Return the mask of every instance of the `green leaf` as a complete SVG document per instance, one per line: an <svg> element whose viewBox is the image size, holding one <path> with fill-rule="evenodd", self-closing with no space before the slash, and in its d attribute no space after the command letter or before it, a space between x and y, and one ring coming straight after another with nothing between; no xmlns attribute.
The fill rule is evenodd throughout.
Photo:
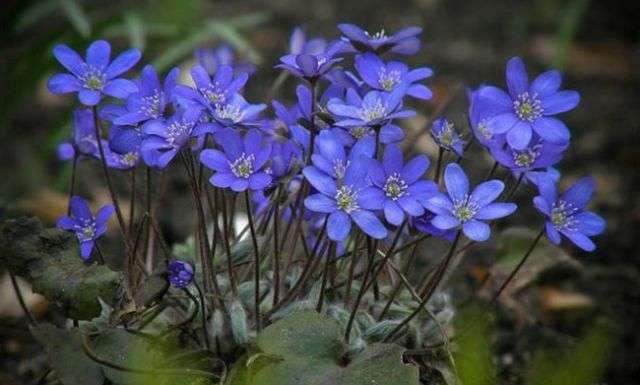
<svg viewBox="0 0 640 385"><path fill-rule="evenodd" d="M37 23L50 17L55 14L59 7L59 0L48 0L46 1L35 2L24 10L18 17L14 25L15 32L23 32Z"/></svg>
<svg viewBox="0 0 640 385"><path fill-rule="evenodd" d="M548 350L539 352L530 371L528 384L533 385L586 385L598 383L606 366L609 355L614 345L616 331L613 325L605 321L599 320L574 347L563 352Z"/></svg>
<svg viewBox="0 0 640 385"><path fill-rule="evenodd" d="M58 328L50 324L41 324L30 329L35 338L45 347L49 364L64 385L74 385L78 384L89 385L101 385L105 381L100 366L85 355L82 348L82 338L79 330L75 328L67 330Z"/></svg>
<svg viewBox="0 0 640 385"><path fill-rule="evenodd" d="M131 12L126 12L124 16L124 22L127 28L128 34L130 41L131 46L140 50L140 51L144 51L146 43L146 39L143 21L137 13Z"/></svg>
<svg viewBox="0 0 640 385"><path fill-rule="evenodd" d="M345 349L340 326L333 320L313 311L300 311L280 320L263 330L258 336L254 347L234 365L227 381L227 385L419 385L417 366L403 364L402 357L404 348L391 344L373 344L345 364L343 357Z"/></svg>
<svg viewBox="0 0 640 385"><path fill-rule="evenodd" d="M119 283L120 275L103 265L85 265L79 257L76 241L71 234L57 229L45 229L39 220L34 218L20 218L20 219L5 221L0 228L0 260L10 271L27 279L33 285L33 291L41 294L61 307L68 318L86 320L99 316L101 312L101 306L98 297L110 303L115 297Z"/></svg>
<svg viewBox="0 0 640 385"><path fill-rule="evenodd" d="M91 33L91 22L89 18L81 7L76 0L59 0L60 6L70 23L83 38L88 38Z"/></svg>

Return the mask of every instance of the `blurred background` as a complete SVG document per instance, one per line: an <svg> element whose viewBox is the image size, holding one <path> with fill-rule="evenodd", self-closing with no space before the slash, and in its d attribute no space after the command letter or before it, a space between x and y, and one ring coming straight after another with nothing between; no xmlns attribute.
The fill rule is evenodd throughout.
<svg viewBox="0 0 640 385"><path fill-rule="evenodd" d="M98 37L111 41L115 52L134 45L143 51L143 63L152 62L161 73L175 65L187 70L192 63L195 48L214 47L223 42L233 47L243 61L253 62L258 67L246 90L251 101L262 101L279 72L272 67L287 49L289 34L295 26L302 26L310 37L338 38L337 22L351 22L372 31L416 25L423 28L421 53L407 60L413 65L430 66L436 75L427 82L436 95L427 103L412 105L421 114L405 128L417 132L437 106L446 106L443 113L464 128L466 105L465 88L489 82L504 87L504 65L510 56L523 56L531 75L553 66L564 73L564 87L580 91L582 100L578 108L564 116L573 136L570 148L560 167L566 182L589 173L597 179L598 190L592 207L608 220L607 232L596 240L599 249L590 255L565 246L572 266L550 264L525 278L524 311L534 315L534 322L523 322L516 316L499 316L491 342L499 384L522 384L535 352L542 347L566 349L576 345L598 320L605 320L615 328L613 347L603 354L604 384L635 384L640 373L640 333L636 323L640 318L640 135L640 6L636 0L601 1L593 0L531 0L527 1L443 0L348 1L328 0L254 0L248 1L152 0L53 0L35 1L3 0L0 23L0 218L37 215L50 225L65 211L71 165L60 163L55 156L58 143L69 136L73 98L50 95L45 87L47 77L59 70L50 52L55 43L63 42L80 51ZM7 277L0 268L0 384L34 384L44 360L40 347L31 338ZM183 213L191 208L186 180L170 177L167 191L169 204L163 211L163 228L171 240L182 241L187 234L191 220ZM82 165L79 178L80 193L99 202L108 199L97 169ZM24 286L28 304L36 314L48 314L49 306ZM484 175L490 164L477 147L473 153L480 159L477 175ZM290 102L293 83L290 79L276 97ZM432 152L428 138L417 137L415 150ZM526 214L516 220L531 227L538 218ZM531 192L520 191L519 199L526 204ZM593 345L596 352L606 345Z"/></svg>

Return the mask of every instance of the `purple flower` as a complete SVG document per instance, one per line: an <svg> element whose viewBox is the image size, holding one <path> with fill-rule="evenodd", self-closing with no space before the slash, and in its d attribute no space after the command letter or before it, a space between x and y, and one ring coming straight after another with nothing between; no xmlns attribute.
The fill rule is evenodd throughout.
<svg viewBox="0 0 640 385"><path fill-rule="evenodd" d="M326 40L321 38L307 39L306 35L303 29L299 27L295 27L290 37L289 44L289 53L294 55L305 54L309 54L314 55L319 54L325 51L327 44Z"/></svg>
<svg viewBox="0 0 640 385"><path fill-rule="evenodd" d="M593 212L584 210L593 194L595 184L593 178L585 177L580 179L562 194L558 196L555 182L548 180L541 180L538 185L540 194L533 199L534 207L546 216L545 228L548 239L555 244L560 244L562 234L578 247L586 251L593 251L596 247L589 237L601 234L605 228L605 220Z"/></svg>
<svg viewBox="0 0 640 385"><path fill-rule="evenodd" d="M431 130L431 135L438 146L439 146L446 150L454 152L458 156L463 156L464 143L456 131L455 131L453 123L444 118L438 118L433 122Z"/></svg>
<svg viewBox="0 0 640 385"><path fill-rule="evenodd" d="M436 214L431 223L436 227L442 230L458 229L461 227L465 235L470 239L476 241L486 241L490 235L490 227L482 220L491 220L501 218L511 214L516 210L517 206L512 203L492 203L497 199L504 189L504 183L498 180L492 180L481 183L469 195L469 181L461 167L455 163L449 163L446 168L444 174L444 181L448 194L439 193L428 199L425 203L425 207Z"/></svg>
<svg viewBox="0 0 640 385"><path fill-rule="evenodd" d="M260 125L259 114L266 108L266 104L249 104L240 94L236 93L232 97L227 103L217 105L213 110L212 116L218 124L217 126L227 127L248 126L256 126Z"/></svg>
<svg viewBox="0 0 640 385"><path fill-rule="evenodd" d="M236 76L242 73L249 75L253 74L256 69L254 65L248 62L236 62L233 50L228 44L222 44L215 49L205 48L196 50L194 54L198 62L206 71L211 76L213 76L221 66L230 66L234 68L234 73Z"/></svg>
<svg viewBox="0 0 640 385"><path fill-rule="evenodd" d="M302 163L303 156L301 147L296 144L292 139L285 139L281 141L273 141L272 144L271 164L270 168L272 176L276 178L284 177L290 173L296 163Z"/></svg>
<svg viewBox="0 0 640 385"><path fill-rule="evenodd" d="M109 130L109 134L110 138L108 143L103 144L104 153L108 167L116 169L125 170L132 169L138 164L140 157L140 151L142 140L142 134L135 128L128 126L124 127L122 126L112 125Z"/></svg>
<svg viewBox="0 0 640 385"><path fill-rule="evenodd" d="M94 120L92 110L84 108L85 109L75 109L73 112L73 137L71 141L60 144L58 149L59 160L69 160L76 156L84 155L86 156L97 157L97 142L95 136Z"/></svg>
<svg viewBox="0 0 640 385"><path fill-rule="evenodd" d="M468 91L469 109L469 125L474 136L485 148L489 149L493 147L504 147L506 140L504 134L496 134L487 127L488 120L498 114L490 98L485 95L494 91L491 87L482 86L478 90L472 91Z"/></svg>
<svg viewBox="0 0 640 385"><path fill-rule="evenodd" d="M189 103L187 104L194 104L212 112L225 106L231 102L241 88L246 84L249 76L245 73L241 73L234 77L232 66L227 65L219 67L212 79L204 68L199 65L194 65L191 70L191 76L195 84L195 89L187 86L181 85L176 86L175 91L176 95Z"/></svg>
<svg viewBox="0 0 640 385"><path fill-rule="evenodd" d="M105 205L99 209L94 217L85 201L81 198L77 196L73 196L70 200L70 216L62 216L57 222L57 227L64 230L74 232L79 243L80 252L80 256L83 261L87 262L91 261L91 254L96 240L106 232L108 219L113 214L114 210L113 205Z"/></svg>
<svg viewBox="0 0 640 385"><path fill-rule="evenodd" d="M222 188L230 188L238 193L246 190L262 190L271 184L272 177L262 169L271 156L271 144L263 144L263 138L259 131L255 129L248 130L243 139L235 129L225 129L213 134L214 139L223 151L212 149L205 149L200 153L200 162L215 172L209 181L214 186Z"/></svg>
<svg viewBox="0 0 640 385"><path fill-rule="evenodd" d="M171 260L167 267L168 273L168 277L170 284L176 288L181 289L187 286L192 280L194 275L194 271L192 266L188 263L183 261L177 260Z"/></svg>
<svg viewBox="0 0 640 385"><path fill-rule="evenodd" d="M410 110L401 110L402 106L402 98L405 93L404 87L398 87L390 93L382 92L373 90L368 92L362 99L354 89L347 90L345 101L336 98L332 99L328 102L328 109L336 118L336 125L343 127L380 127L385 125L393 119L411 117L416 113Z"/></svg>
<svg viewBox="0 0 640 385"><path fill-rule="evenodd" d="M426 100L431 99L432 95L431 90L422 84L416 82L427 78L434 74L432 70L427 67L410 70L406 64L396 61L388 62L386 65L376 54L370 53L366 53L355 57L355 67L361 77L367 85L374 89L382 91L391 92L397 87L403 85L407 85L406 94L415 98Z"/></svg>
<svg viewBox="0 0 640 385"><path fill-rule="evenodd" d="M343 59L335 57L344 47L344 43L340 41L331 42L322 52L309 53L289 54L285 55L280 58L280 64L276 65L276 68L280 68L285 70L296 76L312 82L327 73L332 67L336 63Z"/></svg>
<svg viewBox="0 0 640 385"><path fill-rule="evenodd" d="M328 214L327 234L330 239L336 241L344 241L350 233L352 219L364 233L376 239L383 239L387 237L387 231L382 223L371 210L382 209L379 190L370 186L367 179L368 165L372 160L363 156L349 163L345 171L343 180L338 182L314 166L308 166L304 168L303 175L318 192L307 197L304 202L307 209L314 212Z"/></svg>
<svg viewBox="0 0 640 385"><path fill-rule="evenodd" d="M443 230L434 226L431 222L436 215L432 212L428 210L425 210L424 214L418 217L411 218L413 227L422 233L431 235L438 238L444 239L450 242L454 240L456 234L455 230Z"/></svg>
<svg viewBox="0 0 640 385"><path fill-rule="evenodd" d="M369 158L373 156L375 148L375 143L372 137L366 137L357 142L349 152L348 156L340 140L332 130L322 130L316 138L316 150L311 157L312 162L315 167L340 183L345 176L345 172L348 165L356 159L362 156Z"/></svg>
<svg viewBox="0 0 640 385"><path fill-rule="evenodd" d="M134 125L152 119L157 119L163 117L167 104L173 99L173 89L175 88L176 80L179 74L179 70L175 68L170 71L162 85L155 70L150 64L143 68L140 81L138 83L138 91L131 94L127 97L126 103L117 114L118 116L114 117L113 122L118 125Z"/></svg>
<svg viewBox="0 0 640 385"><path fill-rule="evenodd" d="M147 121L143 127L143 131L146 136L142 142L141 147L141 154L146 164L151 167L165 168L178 152L187 146L194 135L194 129L199 121L201 112L197 109L178 110L169 119L155 119Z"/></svg>
<svg viewBox="0 0 640 385"><path fill-rule="evenodd" d="M135 84L129 80L117 78L133 67L139 60L141 55L138 49L130 49L117 56L114 61L110 63L110 54L111 48L108 42L99 40L92 43L88 48L86 54L86 61L82 59L78 53L63 44L54 46L53 53L55 57L70 73L59 73L52 76L48 82L48 89L55 94L78 92L78 96L81 103L88 106L93 106L98 104L103 94L123 99L136 90Z"/></svg>
<svg viewBox="0 0 640 385"><path fill-rule="evenodd" d="M571 135L563 122L553 116L557 114L571 110L579 104L580 96L576 91L558 91L562 80L559 72L553 70L541 73L530 85L523 61L515 56L507 62L506 76L509 94L496 87L483 87L482 96L488 99L487 103L496 114L487 121L487 127L495 134L506 134L506 140L510 147L519 150L524 149L530 142L534 131L544 140L559 145L567 144Z"/></svg>
<svg viewBox="0 0 640 385"><path fill-rule="evenodd" d="M391 224L398 226L405 220L405 213L410 217L420 216L424 214L424 209L421 203L439 191L435 182L420 179L429 167L429 159L424 155L416 156L404 166L402 153L399 147L393 144L385 146L382 163L372 158L370 165L369 175L378 193L377 199L381 200L386 220Z"/></svg>
<svg viewBox="0 0 640 385"><path fill-rule="evenodd" d="M507 146L499 147L492 147L489 149L493 158L501 165L517 173L537 169L541 169L559 163L568 145L558 145L543 141L537 135L525 149L518 150L512 149Z"/></svg>
<svg viewBox="0 0 640 385"><path fill-rule="evenodd" d="M390 36L387 35L384 29L372 34L352 24L339 24L338 28L343 33L343 40L350 42L352 51L366 52L371 51L380 54L384 53L388 51L398 54L405 55L414 55L420 48L420 41L415 37L423 31L418 27L409 27L401 30Z"/></svg>

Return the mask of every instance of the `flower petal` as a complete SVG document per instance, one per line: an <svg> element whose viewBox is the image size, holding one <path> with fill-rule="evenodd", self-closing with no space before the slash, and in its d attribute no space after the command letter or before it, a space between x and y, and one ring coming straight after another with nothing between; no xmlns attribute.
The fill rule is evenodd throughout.
<svg viewBox="0 0 640 385"><path fill-rule="evenodd" d="M60 73L54 75L48 80L47 87L49 91L55 94L60 94L79 91L81 88L81 84L75 76L68 74L64 73Z"/></svg>
<svg viewBox="0 0 640 385"><path fill-rule="evenodd" d="M570 204L577 209L581 209L585 207L591 198L595 187L595 180L591 177L583 177L577 181L567 190L562 194L561 199L566 202Z"/></svg>
<svg viewBox="0 0 640 385"><path fill-rule="evenodd" d="M491 180L482 183L477 186L474 190L471 195L471 200L478 204L479 207L483 207L497 199L500 195L504 189L504 183L498 180Z"/></svg>
<svg viewBox="0 0 640 385"><path fill-rule="evenodd" d="M76 224L75 220L67 216L63 216L58 219L56 223L56 227L67 231L74 230L74 228Z"/></svg>
<svg viewBox="0 0 640 385"><path fill-rule="evenodd" d="M336 241L341 241L346 239L351 229L351 220L345 212L341 211L336 211L329 215L327 226L327 234L330 239Z"/></svg>
<svg viewBox="0 0 640 385"><path fill-rule="evenodd" d="M550 117L541 117L534 122L532 126L536 133L543 139L551 143L561 145L568 143L570 139L570 132L564 123L558 119Z"/></svg>
<svg viewBox="0 0 640 385"><path fill-rule="evenodd" d="M403 167L401 175L403 180L408 184L412 184L422 177L427 170L429 166L429 162L428 158L424 155L419 155L411 160Z"/></svg>
<svg viewBox="0 0 640 385"><path fill-rule="evenodd" d="M323 194L318 193L309 196L305 199L304 203L306 208L310 210L315 212L326 213L331 213L337 210L336 201Z"/></svg>
<svg viewBox="0 0 640 385"><path fill-rule="evenodd" d="M528 90L528 76L525 67L524 63L521 58L517 57L512 57L508 62L506 68L506 79L510 94L514 98Z"/></svg>
<svg viewBox="0 0 640 385"><path fill-rule="evenodd" d="M399 197L398 202L404 211L410 215L415 217L424 214L424 209L422 205L413 197L404 195L406 196Z"/></svg>
<svg viewBox="0 0 640 385"><path fill-rule="evenodd" d="M580 103L580 96L578 92L574 91L560 91L541 98L541 102L544 115L554 115L574 109Z"/></svg>
<svg viewBox="0 0 640 385"><path fill-rule="evenodd" d="M449 214L437 214L431 221L432 225L442 230L447 230L455 228L459 226L461 222L455 217Z"/></svg>
<svg viewBox="0 0 640 385"><path fill-rule="evenodd" d="M551 222L547 221L545 223L545 230L547 237L553 244L558 245L561 243L561 238L560 234L553 226Z"/></svg>
<svg viewBox="0 0 640 385"><path fill-rule="evenodd" d="M480 209L476 215L475 218L482 220L492 220L504 217L509 215L513 213L517 209L517 205L512 203L492 203Z"/></svg>
<svg viewBox="0 0 640 385"><path fill-rule="evenodd" d="M238 179L233 173L218 172L212 176L209 180L212 185L216 187L226 188L230 187L233 182Z"/></svg>
<svg viewBox="0 0 640 385"><path fill-rule="evenodd" d="M373 238L378 239L382 239L386 238L388 233L386 229L382 223L372 212L365 210L358 210L351 213L351 216L361 230Z"/></svg>
<svg viewBox="0 0 640 385"><path fill-rule="evenodd" d="M458 201L466 199L469 189L469 182L466 175L460 166L456 163L449 163L445 169L444 176L445 185L452 200L458 200Z"/></svg>
<svg viewBox="0 0 640 385"><path fill-rule="evenodd" d="M561 230L560 232L564 235L573 243L581 249L588 252L595 251L596 247L589 237L577 231L573 231Z"/></svg>
<svg viewBox="0 0 640 385"><path fill-rule="evenodd" d="M251 190L261 190L267 187L272 182L272 177L268 174L264 172L253 173L249 178L249 186Z"/></svg>
<svg viewBox="0 0 640 385"><path fill-rule="evenodd" d="M227 158L221 151L213 149L206 149L201 152L200 157L200 162L209 168L216 171L225 172L230 172L229 162Z"/></svg>
<svg viewBox="0 0 640 385"><path fill-rule="evenodd" d="M81 198L77 196L73 196L70 200L70 210L73 218L80 221L85 220L92 219L92 214L86 202Z"/></svg>
<svg viewBox="0 0 640 385"><path fill-rule="evenodd" d="M98 104L100 100L101 96L100 92L95 90L83 89L82 88L79 92L78 96L81 103L87 106L94 106Z"/></svg>
<svg viewBox="0 0 640 385"><path fill-rule="evenodd" d="M312 186L320 192L331 197L334 197L336 193L336 185L334 180L323 173L315 167L311 166L308 166L303 169L303 174Z"/></svg>
<svg viewBox="0 0 640 385"><path fill-rule="evenodd" d="M113 213L114 213L115 209L113 205L109 204L107 204L99 209L96 213L95 218L96 226L99 226L106 223Z"/></svg>
<svg viewBox="0 0 640 385"><path fill-rule="evenodd" d="M141 54L139 50L134 48L123 52L115 58L113 62L106 68L105 74L108 79L112 79L122 74L130 69L140 60Z"/></svg>
<svg viewBox="0 0 640 385"><path fill-rule="evenodd" d="M592 236L600 234L604 231L606 224L604 219L598 215L592 212L586 211L587 212L582 212L575 215L572 217L577 221L576 226L578 231L588 236Z"/></svg>
<svg viewBox="0 0 640 385"><path fill-rule="evenodd" d="M389 176L394 173L402 173L403 159L402 153L398 146L394 144L390 144L385 147L382 161L384 170L387 176Z"/></svg>
<svg viewBox="0 0 640 385"><path fill-rule="evenodd" d="M90 45L87 50L86 55L86 63L100 70L104 70L108 66L110 57L111 49L110 45L107 41L101 40L97 40Z"/></svg>
<svg viewBox="0 0 640 385"><path fill-rule="evenodd" d="M90 258L94 245L94 241L92 240L90 241L86 241L82 242L79 244L80 252L80 256L83 261L88 262L92 259Z"/></svg>
<svg viewBox="0 0 640 385"><path fill-rule="evenodd" d="M82 69L84 61L78 53L67 46L62 44L57 44L53 49L53 56L57 59L59 63L76 76L80 76L82 73Z"/></svg>
<svg viewBox="0 0 640 385"><path fill-rule="evenodd" d="M402 209L397 202L389 199L385 201L383 206L384 210L385 219L392 225L399 226L404 220L405 215Z"/></svg>
<svg viewBox="0 0 640 385"><path fill-rule="evenodd" d="M122 99L126 98L128 95L137 91L137 87L132 81L125 79L114 79L106 84L103 91L107 95Z"/></svg>
<svg viewBox="0 0 640 385"><path fill-rule="evenodd" d="M476 220L471 220L464 223L462 228L465 235L470 239L477 242L486 241L490 236L490 227L486 223Z"/></svg>
<svg viewBox="0 0 640 385"><path fill-rule="evenodd" d="M527 147L531 140L532 134L532 128L531 123L524 121L520 121L514 125L507 133L506 139L510 147L517 150L521 150Z"/></svg>
<svg viewBox="0 0 640 385"><path fill-rule="evenodd" d="M546 96L556 92L559 88L561 84L561 76L559 72L555 70L549 70L537 76L531 85L530 90L535 93L540 97Z"/></svg>
<svg viewBox="0 0 640 385"><path fill-rule="evenodd" d="M357 197L358 206L363 209L370 210L377 210L381 209L385 198L384 194L381 189L376 187L371 186L363 189L358 192Z"/></svg>

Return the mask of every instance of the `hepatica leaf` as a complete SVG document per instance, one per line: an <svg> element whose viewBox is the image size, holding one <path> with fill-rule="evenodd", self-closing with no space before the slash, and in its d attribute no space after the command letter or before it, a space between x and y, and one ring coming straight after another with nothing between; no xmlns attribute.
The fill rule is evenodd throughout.
<svg viewBox="0 0 640 385"><path fill-rule="evenodd" d="M101 385L105 381L100 366L85 355L82 349L82 338L78 329L74 328L67 330L58 328L50 324L41 324L30 329L34 336L46 349L48 362L55 371L57 376L64 385L73 385L77 384L90 385Z"/></svg>
<svg viewBox="0 0 640 385"><path fill-rule="evenodd" d="M391 344L375 344L370 346L348 363L343 362L342 357L345 347L339 325L331 319L312 311L295 312L265 329L258 336L252 350L235 364L227 381L227 385L418 385L418 367L402 363L402 347Z"/></svg>
<svg viewBox="0 0 640 385"><path fill-rule="evenodd" d="M81 320L89 320L100 315L101 307L98 298L110 302L115 296L119 281L119 274L104 266L84 264L79 257L76 243L70 234L57 229L45 229L40 221L34 218L20 218L20 219L5 221L0 228L0 260L10 271L27 279L33 286L33 291L41 294L51 301L59 305L69 318Z"/></svg>

